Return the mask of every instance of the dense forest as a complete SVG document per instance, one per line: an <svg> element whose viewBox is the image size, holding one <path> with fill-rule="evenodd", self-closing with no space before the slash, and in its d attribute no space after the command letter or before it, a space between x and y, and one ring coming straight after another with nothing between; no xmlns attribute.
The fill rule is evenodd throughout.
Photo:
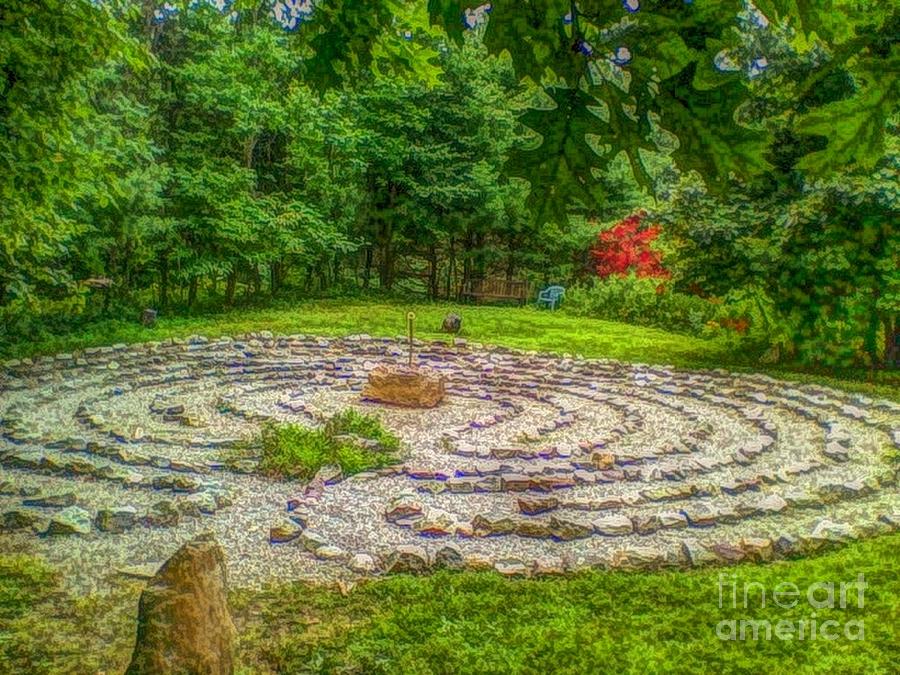
<svg viewBox="0 0 900 675"><path fill-rule="evenodd" d="M190 0L4 0L0 19L0 340L22 339L109 315L137 320L144 306L172 313L280 298L389 292L455 300L471 280L497 277L567 285L570 310L734 340L763 358L833 366L898 367L900 331L900 152L897 95L900 84L900 12L895 4L831 0L826 13L810 0L522 0L480 4L442 0Z"/></svg>

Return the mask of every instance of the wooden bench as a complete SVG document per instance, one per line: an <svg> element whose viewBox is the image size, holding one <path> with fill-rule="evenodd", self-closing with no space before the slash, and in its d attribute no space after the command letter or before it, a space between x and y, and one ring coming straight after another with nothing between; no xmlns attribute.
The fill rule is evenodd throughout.
<svg viewBox="0 0 900 675"><path fill-rule="evenodd" d="M470 280L465 286L461 295L464 299L468 299L477 303L482 300L513 300L523 305L528 299L528 282L521 280L489 279L480 280Z"/></svg>

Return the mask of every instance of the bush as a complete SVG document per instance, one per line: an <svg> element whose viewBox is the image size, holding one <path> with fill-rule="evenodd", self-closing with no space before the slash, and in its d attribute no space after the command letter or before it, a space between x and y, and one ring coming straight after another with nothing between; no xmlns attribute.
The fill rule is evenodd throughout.
<svg viewBox="0 0 900 675"><path fill-rule="evenodd" d="M399 440L395 435L384 429L377 417L360 413L353 409L347 409L334 415L326 424L325 433L331 436L348 435L353 435L376 441L385 450L395 452L399 450L400 446Z"/></svg>
<svg viewBox="0 0 900 675"><path fill-rule="evenodd" d="M566 300L568 310L581 315L633 324L659 327L667 330L698 335L702 333L709 324L724 317L723 307L701 297L670 291L658 279L642 278L631 275L626 277L611 276L607 279L597 280L586 286L577 287L567 292Z"/></svg>
<svg viewBox="0 0 900 675"><path fill-rule="evenodd" d="M400 445L399 438L384 429L376 418L348 410L333 416L322 429L313 429L295 424L280 424L270 423L263 426L257 439L249 443L248 447L258 447L260 451L259 469L262 473L277 477L310 480L324 465L339 465L344 475L349 475L395 463ZM367 447L366 440L375 442L372 447Z"/></svg>

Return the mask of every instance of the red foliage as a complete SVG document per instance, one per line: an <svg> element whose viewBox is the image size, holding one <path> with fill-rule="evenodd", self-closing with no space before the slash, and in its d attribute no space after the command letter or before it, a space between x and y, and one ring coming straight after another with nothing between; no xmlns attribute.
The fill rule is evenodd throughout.
<svg viewBox="0 0 900 675"><path fill-rule="evenodd" d="M748 319L743 317L737 318L727 318L722 320L721 323L724 327L735 331L740 334L745 334L748 330L750 326L750 323Z"/></svg>
<svg viewBox="0 0 900 675"><path fill-rule="evenodd" d="M671 277L671 273L663 267L661 252L652 249L652 243L659 235L662 228L658 225L643 226L643 222L647 214L642 210L625 218L611 228L599 233L598 242L590 252L596 263L596 270L598 275L604 278L614 275L627 276L630 271L634 271L638 277L667 278Z"/></svg>

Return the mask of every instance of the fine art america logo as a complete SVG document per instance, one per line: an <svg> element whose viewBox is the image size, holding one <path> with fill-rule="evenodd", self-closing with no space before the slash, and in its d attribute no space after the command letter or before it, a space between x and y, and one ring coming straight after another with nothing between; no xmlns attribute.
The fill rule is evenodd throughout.
<svg viewBox="0 0 900 675"><path fill-rule="evenodd" d="M863 619L838 620L834 618L824 619L818 616L817 612L825 610L864 608L864 592L868 586L861 572L855 581L837 583L828 581L814 582L804 589L791 582L781 582L770 589L758 582L744 582L740 584L735 576L721 573L718 582L719 609L748 610L756 614L772 612L768 618L741 618L720 620L716 626L716 635L721 640L728 641L789 640L807 641L822 640L839 640L860 641L865 639L865 628ZM778 610L794 610L789 618L778 614Z"/></svg>

